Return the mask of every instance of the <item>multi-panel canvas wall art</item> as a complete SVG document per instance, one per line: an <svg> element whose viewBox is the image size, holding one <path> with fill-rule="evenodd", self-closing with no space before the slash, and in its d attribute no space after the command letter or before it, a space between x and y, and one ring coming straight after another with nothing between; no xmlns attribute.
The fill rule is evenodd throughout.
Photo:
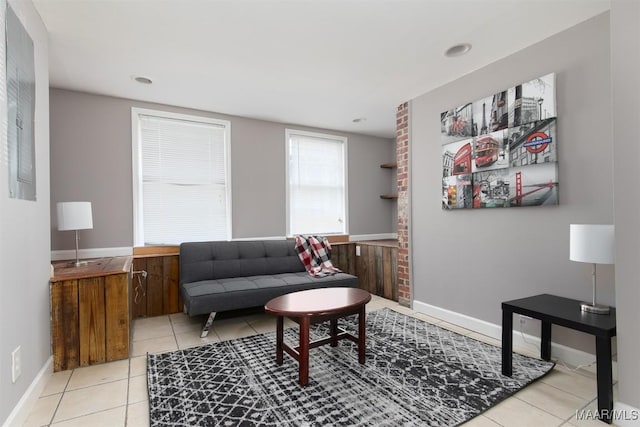
<svg viewBox="0 0 640 427"><path fill-rule="evenodd" d="M551 73L478 100L464 104L441 113L442 177L442 209L488 208L552 205L558 205L558 169L556 127L555 74Z"/></svg>

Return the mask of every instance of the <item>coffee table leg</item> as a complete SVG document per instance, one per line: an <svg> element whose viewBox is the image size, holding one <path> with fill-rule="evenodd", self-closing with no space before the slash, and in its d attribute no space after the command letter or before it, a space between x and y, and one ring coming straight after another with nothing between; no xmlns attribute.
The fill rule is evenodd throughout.
<svg viewBox="0 0 640 427"><path fill-rule="evenodd" d="M338 330L337 323L337 319L331 319L330 322L330 335L331 339L330 344L331 347L336 347L338 342L337 337Z"/></svg>
<svg viewBox="0 0 640 427"><path fill-rule="evenodd" d="M364 305L360 309L359 317L358 346L358 356L360 365L365 363L366 343L365 345L366 317L366 313Z"/></svg>
<svg viewBox="0 0 640 427"><path fill-rule="evenodd" d="M299 381L300 385L305 386L308 384L309 368L309 334L310 320L308 316L300 317L299 347Z"/></svg>
<svg viewBox="0 0 640 427"><path fill-rule="evenodd" d="M276 341L276 362L279 366L283 364L283 316L277 316Z"/></svg>

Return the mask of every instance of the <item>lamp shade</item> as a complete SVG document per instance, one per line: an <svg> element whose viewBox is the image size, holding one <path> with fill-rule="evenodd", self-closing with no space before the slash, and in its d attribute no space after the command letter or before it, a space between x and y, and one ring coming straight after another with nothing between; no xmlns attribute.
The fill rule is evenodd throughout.
<svg viewBox="0 0 640 427"><path fill-rule="evenodd" d="M93 228L91 202L58 202L57 207L58 231L92 229Z"/></svg>
<svg viewBox="0 0 640 427"><path fill-rule="evenodd" d="M615 258L615 248L614 225L588 224L570 224L570 260L580 262L599 264L614 264Z"/></svg>

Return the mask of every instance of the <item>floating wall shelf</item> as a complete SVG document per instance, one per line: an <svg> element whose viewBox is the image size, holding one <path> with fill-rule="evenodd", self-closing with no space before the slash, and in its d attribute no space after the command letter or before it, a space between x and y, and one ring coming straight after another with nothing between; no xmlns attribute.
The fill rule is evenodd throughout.
<svg viewBox="0 0 640 427"><path fill-rule="evenodd" d="M384 169L393 169L397 168L397 162L395 161L391 161L393 162L389 162L381 164L380 167ZM398 198L397 194L384 194L379 196L382 199L393 200Z"/></svg>

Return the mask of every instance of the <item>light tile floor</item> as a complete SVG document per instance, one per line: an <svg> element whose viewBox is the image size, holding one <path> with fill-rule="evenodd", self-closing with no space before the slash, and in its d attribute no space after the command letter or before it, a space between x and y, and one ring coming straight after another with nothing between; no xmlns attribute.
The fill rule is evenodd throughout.
<svg viewBox="0 0 640 427"><path fill-rule="evenodd" d="M181 313L166 316L138 319L133 322L131 355L130 359L50 374L45 388L26 421L25 426L97 426L149 426L149 414L146 376L146 353L163 352L267 332L275 330L275 318L261 313L216 320L207 338L201 339L199 335L202 319L192 319ZM543 427L548 426L580 427L605 425L598 421L576 419L577 411L586 410L593 414L596 408L596 383L594 374L586 371L573 371L557 365L550 374L465 424L471 426ZM404 313L489 343L499 345L499 341L426 315L414 312L391 301L373 295L372 301L366 306L368 311L389 307ZM537 349L530 347L514 350L536 357ZM297 326L292 321L284 326Z"/></svg>

